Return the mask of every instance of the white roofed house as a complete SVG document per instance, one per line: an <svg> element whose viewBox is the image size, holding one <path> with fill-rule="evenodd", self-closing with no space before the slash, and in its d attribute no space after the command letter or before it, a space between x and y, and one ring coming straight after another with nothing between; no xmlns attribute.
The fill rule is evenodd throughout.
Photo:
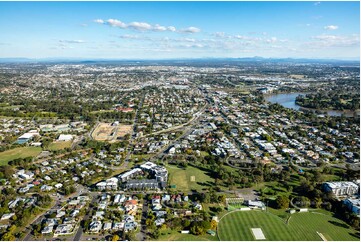
<svg viewBox="0 0 361 242"><path fill-rule="evenodd" d="M137 175L142 173L142 170L139 168L135 168L118 176L119 179L123 182L127 181L128 180L129 180Z"/></svg>
<svg viewBox="0 0 361 242"><path fill-rule="evenodd" d="M99 221L92 221L89 226L89 231L93 233L99 233L99 231L100 231L102 227L102 223Z"/></svg>
<svg viewBox="0 0 361 242"><path fill-rule="evenodd" d="M73 139L73 135L68 135L60 134L57 140L60 141L69 141Z"/></svg>
<svg viewBox="0 0 361 242"><path fill-rule="evenodd" d="M113 204L115 204L115 205L119 203L120 199L120 194L116 194L114 198Z"/></svg>
<svg viewBox="0 0 361 242"><path fill-rule="evenodd" d="M58 210L57 213L56 218L60 218L66 215L66 212L62 210Z"/></svg>
<svg viewBox="0 0 361 242"><path fill-rule="evenodd" d="M114 198L113 204L119 204L124 202L126 198L124 195L125 194L116 194Z"/></svg>
<svg viewBox="0 0 361 242"><path fill-rule="evenodd" d="M103 226L103 230L106 231L111 229L112 227L112 223L110 222L105 222Z"/></svg>
<svg viewBox="0 0 361 242"><path fill-rule="evenodd" d="M147 162L143 164L140 166L140 167L145 170L150 170L155 167L157 166L157 165L151 162Z"/></svg>
<svg viewBox="0 0 361 242"><path fill-rule="evenodd" d="M60 188L63 187L63 184L59 183L55 185L54 186L58 189Z"/></svg>
<svg viewBox="0 0 361 242"><path fill-rule="evenodd" d="M170 154L175 154L176 150L175 147L171 147L168 152Z"/></svg>
<svg viewBox="0 0 361 242"><path fill-rule="evenodd" d="M16 142L18 144L23 144L29 141L30 140L31 140L36 136L40 136L40 135L37 130L30 130L29 132L25 133L18 138Z"/></svg>
<svg viewBox="0 0 361 242"><path fill-rule="evenodd" d="M112 228L112 230L122 230L124 228L125 222L114 222Z"/></svg>
<svg viewBox="0 0 361 242"><path fill-rule="evenodd" d="M44 229L40 232L43 234L49 234L53 232L53 226L48 226L44 227Z"/></svg>
<svg viewBox="0 0 361 242"><path fill-rule="evenodd" d="M163 218L159 218L155 220L155 225L158 226L163 225L161 224L165 223L165 219Z"/></svg>
<svg viewBox="0 0 361 242"><path fill-rule="evenodd" d="M13 215L14 217L15 213L6 213L8 214L3 214L0 220L5 220L10 219Z"/></svg>
<svg viewBox="0 0 361 242"><path fill-rule="evenodd" d="M75 217L81 212L77 209L73 210L72 211L70 214L71 217Z"/></svg>
<svg viewBox="0 0 361 242"><path fill-rule="evenodd" d="M34 174L35 173L29 172L31 171L19 170L15 175L19 177L20 178L28 180L29 179L33 178Z"/></svg>
<svg viewBox="0 0 361 242"><path fill-rule="evenodd" d="M54 188L52 186L44 185L42 186L41 186L40 190L43 191L50 191Z"/></svg>
<svg viewBox="0 0 361 242"><path fill-rule="evenodd" d="M155 179L160 182L166 182L168 177L168 172L165 167L161 166L159 166L151 162L147 162L143 164L140 167L144 170L154 175L155 175Z"/></svg>
<svg viewBox="0 0 361 242"><path fill-rule="evenodd" d="M54 233L54 235L64 235L72 233L74 226L73 224L62 224L58 225Z"/></svg>
<svg viewBox="0 0 361 242"><path fill-rule="evenodd" d="M359 191L359 186L356 184L352 182L346 181L342 181L338 182L326 182L322 184L322 187L324 191L328 192L332 192L336 197L347 196L351 196L357 194Z"/></svg>
<svg viewBox="0 0 361 242"><path fill-rule="evenodd" d="M106 189L112 190L116 190L118 187L118 179L114 177L112 178L110 178L106 180Z"/></svg>
<svg viewBox="0 0 361 242"><path fill-rule="evenodd" d="M96 186L98 190L105 190L106 189L106 185L107 183L103 181L98 183L97 182Z"/></svg>

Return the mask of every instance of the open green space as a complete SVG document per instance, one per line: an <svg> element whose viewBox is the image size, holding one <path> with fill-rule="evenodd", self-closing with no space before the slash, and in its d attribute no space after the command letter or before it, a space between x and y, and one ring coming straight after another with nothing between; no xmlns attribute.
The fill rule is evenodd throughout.
<svg viewBox="0 0 361 242"><path fill-rule="evenodd" d="M261 228L266 240L283 240L321 241L322 239L317 232L321 233L327 240L348 241L355 240L359 240L354 229L350 228L347 224L342 221L330 216L321 214L308 212L293 214L288 221L288 222L273 214L261 211L239 211L229 213L222 218L218 226L218 235L220 240L254 241L255 239L251 230L253 228Z"/></svg>
<svg viewBox="0 0 361 242"><path fill-rule="evenodd" d="M214 179L207 174L207 171L204 171L192 166L189 166L185 168L181 168L173 165L167 165L167 169L169 173L169 185L176 185L176 190L188 191L193 190L197 190L199 191L203 189L209 188L210 186L214 186Z"/></svg>
<svg viewBox="0 0 361 242"><path fill-rule="evenodd" d="M48 149L51 150L61 150L66 148L70 148L72 143L72 141L62 141L58 142L54 142L49 145Z"/></svg>
<svg viewBox="0 0 361 242"><path fill-rule="evenodd" d="M113 112L116 110L99 110L97 111L92 111L89 113L95 114L100 113Z"/></svg>
<svg viewBox="0 0 361 242"><path fill-rule="evenodd" d="M158 240L161 241L218 241L217 236L212 236L208 234L196 236L197 235L187 234L183 234L179 231L175 231L170 229L168 229L161 231L161 234Z"/></svg>
<svg viewBox="0 0 361 242"><path fill-rule="evenodd" d="M151 155L153 154L141 154L137 155L133 154L129 157L131 157L131 159L148 159L153 156Z"/></svg>
<svg viewBox="0 0 361 242"><path fill-rule="evenodd" d="M32 157L34 157L41 153L42 149L43 148L37 147L18 147L20 148L16 148L2 152L0 154L0 165L7 165L9 161L19 158Z"/></svg>
<svg viewBox="0 0 361 242"><path fill-rule="evenodd" d="M20 108L24 105L10 105L12 106L8 105L10 106L6 105L1 105L0 103L0 109L13 109Z"/></svg>

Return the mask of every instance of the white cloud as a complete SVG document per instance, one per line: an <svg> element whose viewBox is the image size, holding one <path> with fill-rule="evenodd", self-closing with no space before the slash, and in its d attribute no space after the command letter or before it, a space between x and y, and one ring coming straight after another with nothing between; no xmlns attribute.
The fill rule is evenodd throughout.
<svg viewBox="0 0 361 242"><path fill-rule="evenodd" d="M109 19L105 22L111 26L116 27L122 28L126 28L127 26L126 24L116 19Z"/></svg>
<svg viewBox="0 0 361 242"><path fill-rule="evenodd" d="M354 35L345 36L335 35L321 35L312 37L312 41L307 43L308 45L319 48L326 47L352 47L359 46L360 44L360 39L359 35L354 34Z"/></svg>
<svg viewBox="0 0 361 242"><path fill-rule="evenodd" d="M250 39L248 37L240 35L235 35L234 38L243 40Z"/></svg>
<svg viewBox="0 0 361 242"><path fill-rule="evenodd" d="M185 38L184 41L191 42L195 42L196 40L192 38Z"/></svg>
<svg viewBox="0 0 361 242"><path fill-rule="evenodd" d="M85 41L83 40L59 40L60 43L73 43L78 44L85 43Z"/></svg>
<svg viewBox="0 0 361 242"><path fill-rule="evenodd" d="M205 45L197 43L198 44L181 44L180 47L193 48L204 48L205 46Z"/></svg>
<svg viewBox="0 0 361 242"><path fill-rule="evenodd" d="M164 31L167 31L167 27L156 24L153 28L153 30L158 31L162 31L160 32Z"/></svg>
<svg viewBox="0 0 361 242"><path fill-rule="evenodd" d="M139 39L139 36L135 35L129 35L125 34L127 35L121 35L120 38L125 39Z"/></svg>
<svg viewBox="0 0 361 242"><path fill-rule="evenodd" d="M176 30L177 29L173 26L168 26L167 29L168 30L172 32L175 32Z"/></svg>
<svg viewBox="0 0 361 242"><path fill-rule="evenodd" d="M150 24L143 22L132 22L127 25L128 28L132 28L136 30L141 31L152 30L152 26Z"/></svg>
<svg viewBox="0 0 361 242"><path fill-rule="evenodd" d="M314 5L317 6L321 4L321 2L315 2Z"/></svg>
<svg viewBox="0 0 361 242"><path fill-rule="evenodd" d="M334 25L327 25L329 26L325 26L324 29L329 30L337 30L338 28L338 26Z"/></svg>
<svg viewBox="0 0 361 242"><path fill-rule="evenodd" d="M187 33L191 33L191 34L200 32L201 30L199 28L193 27L189 27L185 29L183 29L179 32Z"/></svg>
<svg viewBox="0 0 361 242"><path fill-rule="evenodd" d="M94 22L96 23L103 24L106 22L104 20L100 19L95 19Z"/></svg>
<svg viewBox="0 0 361 242"><path fill-rule="evenodd" d="M225 33L223 32L216 32L214 35L217 37L223 38L224 36L225 38Z"/></svg>
<svg viewBox="0 0 361 242"><path fill-rule="evenodd" d="M275 37L271 37L271 38L266 40L267 43L273 43L277 42L277 38Z"/></svg>
<svg viewBox="0 0 361 242"><path fill-rule="evenodd" d="M147 31L166 32L164 31L177 32L177 31L177 29L173 26L164 26L157 24L153 25L145 22L137 22L125 23L117 19L109 19L105 21L106 20L100 19L96 19L92 21L99 24L106 24L114 27L118 27L124 29L131 29L139 31ZM200 29L195 27L189 27L178 31L178 32L185 33L196 33L200 32Z"/></svg>

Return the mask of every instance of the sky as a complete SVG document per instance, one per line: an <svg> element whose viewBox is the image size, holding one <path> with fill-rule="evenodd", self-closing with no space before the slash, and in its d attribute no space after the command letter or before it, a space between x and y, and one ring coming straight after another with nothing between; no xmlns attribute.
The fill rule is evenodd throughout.
<svg viewBox="0 0 361 242"><path fill-rule="evenodd" d="M216 58L237 58L258 56L268 58L311 58L360 59L360 5L359 1L349 2L274 2L269 2L0 2L0 58L90 58L131 59Z"/></svg>

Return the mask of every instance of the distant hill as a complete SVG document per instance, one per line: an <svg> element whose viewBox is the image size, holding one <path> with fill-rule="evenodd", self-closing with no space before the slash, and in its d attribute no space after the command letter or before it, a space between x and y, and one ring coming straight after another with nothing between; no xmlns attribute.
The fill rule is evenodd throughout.
<svg viewBox="0 0 361 242"><path fill-rule="evenodd" d="M231 58L214 58L174 59L162 59L158 60L142 59L108 59L74 58L45 58L41 59L21 58L0 58L0 63L66 63L89 64L127 64L131 65L144 64L148 65L167 64L173 64L177 65L182 64L192 64L199 63L204 64L208 63L215 64L231 64L247 62L272 63L314 63L337 64L350 64L359 65L360 61L358 60L349 60L327 59L318 59L296 58L265 58L255 56L257 57Z"/></svg>

